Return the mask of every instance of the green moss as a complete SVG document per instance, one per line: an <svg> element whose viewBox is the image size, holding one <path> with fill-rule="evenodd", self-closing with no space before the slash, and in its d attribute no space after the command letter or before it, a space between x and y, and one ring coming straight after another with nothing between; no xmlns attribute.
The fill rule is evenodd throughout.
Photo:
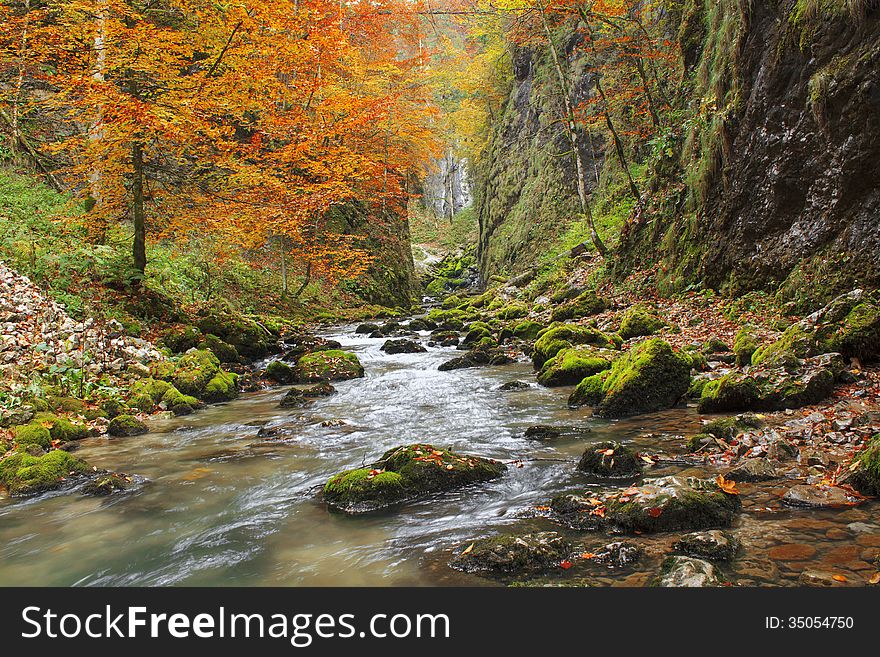
<svg viewBox="0 0 880 657"><path fill-rule="evenodd" d="M822 350L829 352L838 352L848 357L855 357L865 361L877 360L880 355L880 304L870 301L855 306L839 323L820 331L819 337L823 345Z"/></svg>
<svg viewBox="0 0 880 657"><path fill-rule="evenodd" d="M687 392L690 382L691 360L674 351L670 345L662 340L654 338L641 342L615 361L608 372L585 379L570 397L569 403L574 406L594 403L600 388L602 396L593 413L605 417L619 417L669 408L675 405ZM596 377L601 377L601 389L600 382Z"/></svg>
<svg viewBox="0 0 880 657"><path fill-rule="evenodd" d="M868 442L855 461L857 465L852 477L852 484L860 492L867 495L880 496L880 434L877 434Z"/></svg>
<svg viewBox="0 0 880 657"><path fill-rule="evenodd" d="M752 328L748 326L743 326L737 333L734 340L733 351L736 356L736 364L742 367L751 364L753 355L757 351L759 344L757 336Z"/></svg>
<svg viewBox="0 0 880 657"><path fill-rule="evenodd" d="M510 320L524 317L528 315L529 309L526 305L519 303L512 303L500 309L497 313L497 317L504 320Z"/></svg>
<svg viewBox="0 0 880 657"><path fill-rule="evenodd" d="M183 394L174 387L170 387L163 396L161 401L167 408L172 409L177 406L184 405L194 408L199 405L199 400L192 396Z"/></svg>
<svg viewBox="0 0 880 657"><path fill-rule="evenodd" d="M235 363L239 361L239 354L237 348L226 342L217 336L212 334L207 334L200 346L209 350L217 356L218 360L222 363Z"/></svg>
<svg viewBox="0 0 880 657"><path fill-rule="evenodd" d="M593 291L589 291L584 293L572 301L556 307L551 314L551 321L563 321L591 316L603 312L609 308L610 304L606 299L601 298Z"/></svg>
<svg viewBox="0 0 880 657"><path fill-rule="evenodd" d="M748 377L744 378L738 376L734 372L717 379L708 381L702 389L698 410L702 413L721 412L754 408L761 396L761 391L756 379Z"/></svg>
<svg viewBox="0 0 880 657"><path fill-rule="evenodd" d="M815 332L806 329L798 322L792 325L784 331L783 335L776 342L757 348L752 357L751 362L755 365L764 365L770 367L791 365L796 358L804 358L812 354L815 350Z"/></svg>
<svg viewBox="0 0 880 657"><path fill-rule="evenodd" d="M135 409L145 413L150 413L154 410L156 403L150 395L145 393L139 393L130 397L128 401L128 405L131 409ZM122 413L117 413L118 415Z"/></svg>
<svg viewBox="0 0 880 657"><path fill-rule="evenodd" d="M341 380L364 377L364 369L357 356L353 353L340 350L328 350L304 355L297 363L295 369L296 379L300 382L315 382Z"/></svg>
<svg viewBox="0 0 880 657"><path fill-rule="evenodd" d="M10 495L17 496L32 495L59 487L63 481L70 476L87 472L89 468L85 462L62 450L54 450L42 456L34 456L21 452L16 452L0 461L0 481L7 489Z"/></svg>
<svg viewBox="0 0 880 657"><path fill-rule="evenodd" d="M570 406L581 406L586 405L595 406L599 404L604 397L604 388L605 380L609 373L606 371L585 378L580 382L570 396L568 402Z"/></svg>
<svg viewBox="0 0 880 657"><path fill-rule="evenodd" d="M578 462L577 469L588 474L599 477L633 477L641 473L641 463L636 454L627 447L619 443L607 441L590 446L586 449Z"/></svg>
<svg viewBox="0 0 880 657"><path fill-rule="evenodd" d="M163 397L172 385L166 381L151 378L147 378L136 381L132 384L129 390L131 397L130 402L134 405L134 398L145 394L155 404L160 403ZM139 400L138 408L144 405L142 400ZM150 409L144 409L146 413Z"/></svg>
<svg viewBox="0 0 880 657"><path fill-rule="evenodd" d="M636 337L652 335L658 331L664 326L664 322L657 317L648 307L641 305L636 305L627 310L622 317L619 333L623 339L627 340Z"/></svg>
<svg viewBox="0 0 880 657"><path fill-rule="evenodd" d="M33 444L45 448L51 447L51 439L49 430L41 424L34 422L28 424L16 427L13 431L13 438L14 442L20 445L29 445Z"/></svg>
<svg viewBox="0 0 880 657"><path fill-rule="evenodd" d="M187 326L180 328L171 330L165 333L158 341L159 345L166 347L173 353L182 353L199 345L202 340L202 333L196 326Z"/></svg>
<svg viewBox="0 0 880 657"><path fill-rule="evenodd" d="M53 440L57 440L63 442L81 440L88 436L88 429L85 425L75 424L65 418L57 418L53 423L49 430L51 436Z"/></svg>
<svg viewBox="0 0 880 657"><path fill-rule="evenodd" d="M262 326L252 319L234 313L213 311L200 319L197 324L202 333L214 335L235 348L238 353L249 358L260 358L268 355L271 350L271 342L272 336Z"/></svg>
<svg viewBox="0 0 880 657"><path fill-rule="evenodd" d="M101 402L101 407L106 417L111 419L116 416L126 412L128 409L127 405L122 400L111 398Z"/></svg>
<svg viewBox="0 0 880 657"><path fill-rule="evenodd" d="M118 416L110 421L107 430L111 436L126 437L140 435L148 432L147 426L135 416L123 414Z"/></svg>
<svg viewBox="0 0 880 657"><path fill-rule="evenodd" d="M286 363L280 360L270 362L265 371L265 376L271 380L281 384L292 383L295 379L294 369Z"/></svg>
<svg viewBox="0 0 880 657"><path fill-rule="evenodd" d="M238 376L233 373L229 373L219 370L206 385L201 397L206 401L212 403L234 399L238 395L237 382Z"/></svg>
<svg viewBox="0 0 880 657"><path fill-rule="evenodd" d="M50 399L53 409L66 413L83 415L86 411L88 406L81 400L70 397L53 397Z"/></svg>
<svg viewBox="0 0 880 657"><path fill-rule="evenodd" d="M550 387L576 384L585 378L603 371L611 367L611 359L595 349L587 348L568 348L559 352L544 364L537 378L539 384Z"/></svg>
<svg viewBox="0 0 880 657"><path fill-rule="evenodd" d="M536 340L538 334L545 326L541 324L527 319L516 324L513 328L513 336L523 340Z"/></svg>
<svg viewBox="0 0 880 657"><path fill-rule="evenodd" d="M176 364L171 381L181 393L198 397L202 396L208 384L220 370L220 362L214 354L207 350L196 350L185 355Z"/></svg>
<svg viewBox="0 0 880 657"><path fill-rule="evenodd" d="M718 418L709 422L703 426L702 432L729 441L738 435L750 429L756 429L764 426L764 422L754 415L748 414L744 414L739 416L723 418Z"/></svg>
<svg viewBox="0 0 880 657"><path fill-rule="evenodd" d="M619 347L614 337L595 329L571 324L563 324L561 325L554 325L539 334L539 337L535 344L532 359L536 368L541 368L545 362L559 353L563 349L578 345L591 345L603 348L613 349Z"/></svg>

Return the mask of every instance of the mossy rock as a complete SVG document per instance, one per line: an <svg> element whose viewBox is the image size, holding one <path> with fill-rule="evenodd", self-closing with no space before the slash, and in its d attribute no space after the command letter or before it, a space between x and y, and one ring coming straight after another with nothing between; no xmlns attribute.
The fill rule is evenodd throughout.
<svg viewBox="0 0 880 657"><path fill-rule="evenodd" d="M344 380L363 377L365 372L357 356L353 353L340 350L328 350L305 355L297 363L295 367L296 380L303 383L327 381Z"/></svg>
<svg viewBox="0 0 880 657"><path fill-rule="evenodd" d="M350 514L367 513L433 494L491 480L501 476L506 470L506 466L499 462L481 457L458 454L426 444L414 444L389 450L376 462L365 467L347 471L334 476L326 484L323 491L324 500L331 509Z"/></svg>
<svg viewBox="0 0 880 657"><path fill-rule="evenodd" d="M274 350L273 337L269 332L252 319L234 313L214 311L204 316L197 322L198 328L205 334L212 334L234 347L240 355L253 359L265 357Z"/></svg>
<svg viewBox="0 0 880 657"><path fill-rule="evenodd" d="M557 322L570 320L587 317L601 313L608 309L610 305L608 301L600 297L593 291L589 291L582 294L574 300L554 308L551 314L551 321Z"/></svg>
<svg viewBox="0 0 880 657"><path fill-rule="evenodd" d="M614 354L606 350L600 350L593 348L574 347L562 350L544 364L537 378L538 383L548 387L574 385L587 377L610 368Z"/></svg>
<svg viewBox="0 0 880 657"><path fill-rule="evenodd" d="M187 415L193 412L194 409L200 406L199 400L189 395L185 395L172 386L166 392L163 396L161 403L165 408L172 411L176 415Z"/></svg>
<svg viewBox="0 0 880 657"><path fill-rule="evenodd" d="M132 384L129 390L130 396L130 403L135 407L134 398L140 395L147 395L154 404L160 403L165 394L172 386L169 382L153 378L147 378L139 380ZM140 403L135 406L140 408L144 405ZM148 413L150 409L141 409Z"/></svg>
<svg viewBox="0 0 880 657"><path fill-rule="evenodd" d="M151 413L155 409L156 403L149 394L143 393L138 393L130 397L128 401L129 410L134 409L146 413ZM121 412L116 415L122 414Z"/></svg>
<svg viewBox="0 0 880 657"><path fill-rule="evenodd" d="M28 424L15 427L13 431L13 441L20 446L36 445L48 449L51 445L51 437L48 428L37 422L32 422Z"/></svg>
<svg viewBox="0 0 880 657"><path fill-rule="evenodd" d="M877 434L869 441L855 460L856 467L849 479L849 483L857 490L865 495L880 496L880 434Z"/></svg>
<svg viewBox="0 0 880 657"><path fill-rule="evenodd" d="M833 390L836 379L843 366L838 356L827 354L820 357L805 359L797 371L792 372L783 368L754 369L748 373L731 372L718 379L707 382L702 391L698 407L700 413L715 413L745 411L774 411L805 406L817 403L829 396Z"/></svg>
<svg viewBox="0 0 880 657"><path fill-rule="evenodd" d="M759 340L757 335L751 327L745 326L738 331L735 337L733 347L733 351L736 356L736 364L741 367L752 364L752 357L759 347Z"/></svg>
<svg viewBox="0 0 880 657"><path fill-rule="evenodd" d="M66 418L60 417L50 413L38 413L34 418L33 423L38 424L47 428L52 440L64 442L80 440L88 437L88 428L84 425L72 422Z"/></svg>
<svg viewBox="0 0 880 657"><path fill-rule="evenodd" d="M529 309L525 304L517 303L511 303L497 311L496 315L499 319L506 320L516 319L524 317L528 315Z"/></svg>
<svg viewBox="0 0 880 657"><path fill-rule="evenodd" d="M409 353L423 353L428 350L418 342L410 339L401 338L397 339L387 340L379 350L391 355Z"/></svg>
<svg viewBox="0 0 880 657"><path fill-rule="evenodd" d="M751 429L759 429L766 425L759 417L749 413L745 413L737 416L721 418L717 418L703 425L702 429L702 433L709 434L728 442Z"/></svg>
<svg viewBox="0 0 880 657"><path fill-rule="evenodd" d="M100 405L102 410L107 418L111 419L128 411L129 410L127 404L121 400L112 398L102 401Z"/></svg>
<svg viewBox="0 0 880 657"><path fill-rule="evenodd" d="M110 436L121 437L128 437L146 434L149 430L146 424L133 415L119 415L108 423L107 432Z"/></svg>
<svg viewBox="0 0 880 657"><path fill-rule="evenodd" d="M237 348L221 339L217 336L209 333L198 347L209 350L217 356L218 360L222 363L235 363L239 361L240 356Z"/></svg>
<svg viewBox="0 0 880 657"><path fill-rule="evenodd" d="M611 530L626 533L649 533L673 531L691 531L729 526L741 508L740 496L726 493L714 481L692 478L665 477L645 480L639 486L603 495L562 494L552 499L551 516L573 529L584 530Z"/></svg>
<svg viewBox="0 0 880 657"><path fill-rule="evenodd" d="M0 460L0 482L11 496L27 496L58 488L69 477L83 474L89 471L88 465L83 461L62 450L53 450L42 456L35 456L22 452L15 452Z"/></svg>
<svg viewBox="0 0 880 657"><path fill-rule="evenodd" d="M293 368L286 363L280 360L270 362L265 371L265 377L278 384L290 384L297 378Z"/></svg>
<svg viewBox="0 0 880 657"><path fill-rule="evenodd" d="M159 338L158 344L167 348L173 353L183 353L192 348L197 347L203 338L202 332L196 326L187 326L174 329L168 331Z"/></svg>
<svg viewBox="0 0 880 657"><path fill-rule="evenodd" d="M362 323L356 327L355 332L357 334L369 335L380 330L380 326L375 323L367 322L369 323Z"/></svg>
<svg viewBox="0 0 880 657"><path fill-rule="evenodd" d="M456 550L449 563L452 568L465 572L492 577L505 578L511 576L533 576L560 569L561 563L571 555L574 549L573 545L556 532L539 532L534 534L501 536L477 540Z"/></svg>
<svg viewBox="0 0 880 657"><path fill-rule="evenodd" d="M441 304L441 308L448 309L455 308L461 305L463 300L460 296L456 295L451 295L445 298Z"/></svg>
<svg viewBox="0 0 880 657"><path fill-rule="evenodd" d="M207 385L220 370L220 362L214 354L207 350L195 350L184 355L177 363L171 381L176 388L182 393L196 397L201 397Z"/></svg>
<svg viewBox="0 0 880 657"><path fill-rule="evenodd" d="M628 309L623 315L620 326L619 333L623 339L628 340L636 337L649 336L662 329L665 324L649 307L642 305L637 305Z"/></svg>
<svg viewBox="0 0 880 657"><path fill-rule="evenodd" d="M51 397L49 400L53 409L54 410L66 413L81 415L85 414L87 410L87 406L85 402L79 399L71 397Z"/></svg>
<svg viewBox="0 0 880 657"><path fill-rule="evenodd" d="M691 557L674 555L668 557L662 562L660 570L650 584L655 587L682 588L696 588L720 586L722 582L714 566L708 561Z"/></svg>
<svg viewBox="0 0 880 657"><path fill-rule="evenodd" d="M82 494L92 496L105 496L128 489L130 486L130 480L122 475L111 473L102 473L85 484L81 490Z"/></svg>
<svg viewBox="0 0 880 657"><path fill-rule="evenodd" d="M612 336L592 328L570 324L563 324L559 325L552 325L541 333L535 343L532 358L535 368L540 369L549 359L554 357L563 349L579 345L591 345L597 347L609 349L615 349L619 347L619 343Z"/></svg>
<svg viewBox="0 0 880 657"><path fill-rule="evenodd" d="M201 397L205 402L214 403L235 399L238 395L238 375L234 373L228 373L220 369L211 379L205 387Z"/></svg>
<svg viewBox="0 0 880 657"><path fill-rule="evenodd" d="M701 347L701 353L708 355L730 352L730 347L724 342L715 336L711 336Z"/></svg>
<svg viewBox="0 0 880 657"><path fill-rule="evenodd" d="M594 405L594 414L600 417L621 417L671 408L685 395L689 387L691 364L690 359L674 351L670 345L662 340L655 338L641 342L615 361L609 370L586 378L579 384L568 400L571 406Z"/></svg>
<svg viewBox="0 0 880 657"><path fill-rule="evenodd" d="M589 446L583 453L576 468L580 471L593 476L607 478L623 478L639 476L642 470L641 462L637 455L629 448L619 443L613 442L604 442Z"/></svg>
<svg viewBox="0 0 880 657"><path fill-rule="evenodd" d="M532 341L536 340L539 332L546 327L543 324L529 320L524 320L515 324L512 330L512 336L522 340Z"/></svg>

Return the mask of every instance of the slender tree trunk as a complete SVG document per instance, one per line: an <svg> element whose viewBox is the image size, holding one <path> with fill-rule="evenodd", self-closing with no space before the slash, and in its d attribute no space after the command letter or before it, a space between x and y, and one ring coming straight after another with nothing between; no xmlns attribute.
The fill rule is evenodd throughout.
<svg viewBox="0 0 880 657"><path fill-rule="evenodd" d="M306 266L305 277L303 282L293 296L294 299L298 299L304 291L308 285L310 281L311 275L311 262L308 262Z"/></svg>
<svg viewBox="0 0 880 657"><path fill-rule="evenodd" d="M133 218L134 228L133 251L133 262L135 269L143 276L147 264L145 248L146 244L145 212L144 205L144 178L143 147L141 141L135 141L131 146L133 181Z"/></svg>
<svg viewBox="0 0 880 657"><path fill-rule="evenodd" d="M89 210L98 209L97 217L92 219L89 223L89 230L92 241L101 244L105 242L108 226L106 217L101 213L103 202L103 174L101 169L100 158L94 158L95 163L88 176L89 190ZM97 28L93 42L93 46L95 53L95 66L92 75L92 80L99 84L103 83L105 79L106 61L106 41L107 19L105 2L101 2L101 7L96 16ZM98 105L94 122L90 127L88 135L89 145L94 148L104 138L103 107Z"/></svg>
<svg viewBox="0 0 880 657"><path fill-rule="evenodd" d="M576 168L578 196L582 212L586 220L592 242L598 253L604 257L607 253L607 249L598 234L586 194L585 169L579 146L574 113L571 103L568 85L546 16L545 7L539 3L538 7L551 55L559 82L566 118L565 123L566 131Z"/></svg>
<svg viewBox="0 0 880 657"><path fill-rule="evenodd" d="M282 279L282 292L281 294L282 298L286 298L288 291L288 284L286 260L286 247L285 238L282 234L279 238L280 250L281 271Z"/></svg>
<svg viewBox="0 0 880 657"><path fill-rule="evenodd" d="M30 0L26 0L24 21L18 55L18 66L12 112L12 116L11 127L12 131L11 140L11 152L15 154L22 140L22 136L20 124L20 109L24 84L25 58L27 50L27 42L29 29L30 13Z"/></svg>
<svg viewBox="0 0 880 657"><path fill-rule="evenodd" d="M631 192L636 202L639 203L641 198L640 192L631 174L622 141L615 127L608 110L608 102L601 84L601 76L597 75L595 79L595 85L603 105L603 115L607 126L612 135L616 153L620 162L622 168L627 178Z"/></svg>

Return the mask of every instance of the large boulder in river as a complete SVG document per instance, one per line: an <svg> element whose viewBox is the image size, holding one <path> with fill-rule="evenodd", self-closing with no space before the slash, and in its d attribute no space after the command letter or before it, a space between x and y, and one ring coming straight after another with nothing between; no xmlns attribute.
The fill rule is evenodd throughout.
<svg viewBox="0 0 880 657"><path fill-rule="evenodd" d="M757 349L752 356L752 363L756 365L764 364L770 366L782 364L793 357L804 358L827 353L839 353L848 358L855 357L864 360L876 360L880 355L880 301L875 294L869 294L860 289L838 297L823 308L786 329L779 340Z"/></svg>
<svg viewBox="0 0 880 657"><path fill-rule="evenodd" d="M686 394L690 383L691 359L673 350L669 344L659 339L649 339L638 344L614 362L610 369L586 378L579 384L569 399L570 406L595 405L594 414L600 417L621 417L671 408Z"/></svg>
<svg viewBox="0 0 880 657"><path fill-rule="evenodd" d="M82 475L91 472L88 464L62 450L53 450L45 454L35 456L18 450L0 460L0 482L6 489L10 496L27 496L58 488L69 478Z"/></svg>
<svg viewBox="0 0 880 657"><path fill-rule="evenodd" d="M208 312L197 321L197 326L205 335L212 334L235 347L238 353L249 358L261 358L277 350L277 337L253 319L235 313L212 310Z"/></svg>
<svg viewBox="0 0 880 657"><path fill-rule="evenodd" d="M603 442L586 448L577 465L578 470L594 476L607 478L634 477L642 473L641 463L638 457L629 448L618 443L610 442Z"/></svg>
<svg viewBox="0 0 880 657"><path fill-rule="evenodd" d="M498 461L476 456L458 454L426 444L416 444L394 448L388 451L377 461L369 465L337 474L328 481L323 490L324 500L331 509L351 514L367 513L436 493L460 488L471 484L488 481L500 477L506 470L506 466Z"/></svg>
<svg viewBox="0 0 880 657"><path fill-rule="evenodd" d="M562 349L552 358L545 362L538 375L537 380L539 384L549 387L571 385L575 385L585 378L610 368L613 359L616 354L607 350L603 350L589 347L577 347Z"/></svg>
<svg viewBox="0 0 880 657"><path fill-rule="evenodd" d="M729 526L741 506L738 495L721 488L715 481L692 478L664 477L655 479L647 479L640 485L623 490L595 496L584 494L561 494L552 499L550 507L551 516L573 529L586 530L611 529L627 533L646 533L685 530L689 531Z"/></svg>
<svg viewBox="0 0 880 657"><path fill-rule="evenodd" d="M390 355L408 353L423 353L428 350L416 341L403 338L399 339L388 340L381 346L380 350Z"/></svg>
<svg viewBox="0 0 880 657"><path fill-rule="evenodd" d="M833 390L836 380L844 368L843 362L838 354L825 354L817 357L794 361L787 366L753 367L747 372L731 372L718 379L707 381L702 390L698 408L701 413L748 411L773 411L800 407L817 403L829 396Z"/></svg>
<svg viewBox="0 0 880 657"><path fill-rule="evenodd" d="M302 383L343 380L363 377L365 372L357 356L353 353L340 350L327 350L306 354L299 359L294 369L296 380Z"/></svg>
<svg viewBox="0 0 880 657"><path fill-rule="evenodd" d="M573 546L556 532L547 531L518 536L510 535L477 540L456 552L448 564L452 567L465 572L497 577L529 575L539 574L560 568L560 564L572 554Z"/></svg>
<svg viewBox="0 0 880 657"><path fill-rule="evenodd" d="M557 355L561 350L578 345L588 345L608 349L617 349L620 345L620 338L589 327L571 324L553 325L542 332L535 343L532 358L535 368L540 369L550 359Z"/></svg>

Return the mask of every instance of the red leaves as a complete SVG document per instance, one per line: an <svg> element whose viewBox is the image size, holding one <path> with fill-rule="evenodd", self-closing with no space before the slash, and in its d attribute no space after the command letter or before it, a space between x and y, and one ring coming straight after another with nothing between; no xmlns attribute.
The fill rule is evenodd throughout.
<svg viewBox="0 0 880 657"><path fill-rule="evenodd" d="M658 507L654 507L648 510L648 514L653 518L658 518L663 513L663 509Z"/></svg>
<svg viewBox="0 0 880 657"><path fill-rule="evenodd" d="M571 569L572 565L573 565L571 561L565 559L560 562L560 567L565 570Z"/></svg>

